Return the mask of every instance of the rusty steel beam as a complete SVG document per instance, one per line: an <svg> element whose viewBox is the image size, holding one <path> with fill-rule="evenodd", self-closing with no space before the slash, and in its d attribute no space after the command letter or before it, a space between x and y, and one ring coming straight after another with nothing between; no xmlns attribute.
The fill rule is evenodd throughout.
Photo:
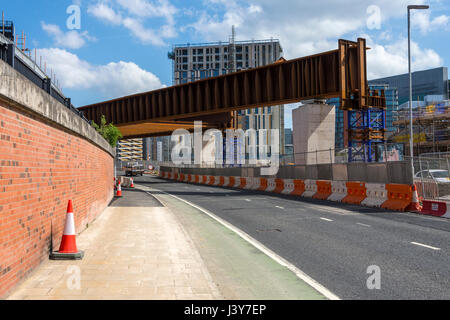
<svg viewBox="0 0 450 320"><path fill-rule="evenodd" d="M338 49L310 56L287 61L281 61L265 66L180 85L120 98L79 108L89 120L99 123L102 115L105 115L106 119L119 127L128 125L160 121L191 120L213 115L228 113L237 110L294 103L304 100L336 97L340 97L344 108L366 105L367 89L365 43L365 39L358 39L358 43L340 39ZM359 97L355 102L355 94Z"/></svg>

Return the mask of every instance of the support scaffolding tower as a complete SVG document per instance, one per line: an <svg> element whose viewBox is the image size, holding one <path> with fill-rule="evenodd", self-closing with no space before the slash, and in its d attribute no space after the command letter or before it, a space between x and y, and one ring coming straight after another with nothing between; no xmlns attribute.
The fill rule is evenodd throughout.
<svg viewBox="0 0 450 320"><path fill-rule="evenodd" d="M376 145L385 143L386 137L386 128L385 124L386 110L386 100L384 90L370 90L367 81L366 52L366 45L364 39L358 39L357 43L344 40L339 41L341 56L340 78L348 78L354 73L353 69L359 70L357 79L349 79L357 89L350 91L343 87L340 88L341 109L344 111L344 134L348 149L348 162L371 162L376 161ZM350 55L355 54L355 48L357 57L355 64L344 63L344 59L348 59ZM346 83L344 80L340 83Z"/></svg>

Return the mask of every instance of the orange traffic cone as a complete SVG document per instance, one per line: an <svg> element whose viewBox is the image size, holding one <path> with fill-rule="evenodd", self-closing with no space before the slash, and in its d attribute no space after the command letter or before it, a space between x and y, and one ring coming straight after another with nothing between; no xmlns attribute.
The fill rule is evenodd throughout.
<svg viewBox="0 0 450 320"><path fill-rule="evenodd" d="M119 197L122 197L122 192L121 183L119 180L117 188L117 195L115 196Z"/></svg>
<svg viewBox="0 0 450 320"><path fill-rule="evenodd" d="M131 183L130 187L133 188L134 188L134 183L133 178L130 178L131 182Z"/></svg>
<svg viewBox="0 0 450 320"><path fill-rule="evenodd" d="M58 260L79 260L83 258L84 253L78 250L76 244L76 236L74 218L73 207L72 200L69 200L67 211L65 226L60 246L59 251L54 253L52 252L49 259Z"/></svg>
<svg viewBox="0 0 450 320"><path fill-rule="evenodd" d="M410 204L406 209L406 210L411 211L421 211L422 209L422 205L421 205L419 200L417 188L415 184L411 187L412 191L412 199Z"/></svg>

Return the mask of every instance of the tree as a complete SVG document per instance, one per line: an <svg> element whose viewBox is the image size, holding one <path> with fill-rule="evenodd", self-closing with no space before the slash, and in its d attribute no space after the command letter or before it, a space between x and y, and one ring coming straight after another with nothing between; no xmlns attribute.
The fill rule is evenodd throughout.
<svg viewBox="0 0 450 320"><path fill-rule="evenodd" d="M102 115L101 120L100 126L93 122L92 125L96 130L99 134L103 136L113 148L116 147L118 140L122 138L123 137L118 128L112 124L113 123L108 124L104 115Z"/></svg>

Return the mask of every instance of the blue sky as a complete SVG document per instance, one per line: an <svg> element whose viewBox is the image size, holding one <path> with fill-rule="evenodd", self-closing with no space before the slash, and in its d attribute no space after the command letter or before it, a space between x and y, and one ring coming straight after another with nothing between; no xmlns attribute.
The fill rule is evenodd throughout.
<svg viewBox="0 0 450 320"><path fill-rule="evenodd" d="M368 67L369 79L407 72L406 19L406 4L429 4L431 9L415 13L413 20L413 69L417 70L448 65L450 58L449 32L450 28L450 1L426 0L409 1L405 0L315 0L286 0L282 2L265 0L246 1L232 0L211 0L189 1L167 0L55 0L34 1L16 0L1 5L8 19L14 21L17 34L24 30L27 35L27 47L37 52L47 62L48 70L52 69L63 88L64 93L71 98L76 107L133 93L152 90L172 83L172 66L166 55L173 44L228 40L232 24L236 26L238 40L279 38L283 47L285 59L295 58L337 48L338 38L354 39L365 36L371 49L368 54ZM68 30L67 21L70 15L66 13L67 8L74 4L80 7L80 29ZM286 115L286 122L290 123L290 106Z"/></svg>

